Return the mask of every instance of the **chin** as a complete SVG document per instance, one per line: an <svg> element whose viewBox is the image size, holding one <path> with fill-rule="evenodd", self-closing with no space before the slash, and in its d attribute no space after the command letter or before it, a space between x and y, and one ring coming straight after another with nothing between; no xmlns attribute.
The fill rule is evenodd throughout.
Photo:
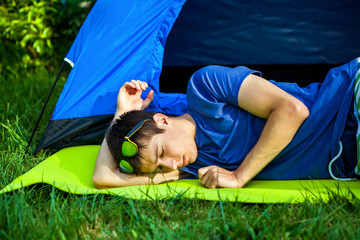
<svg viewBox="0 0 360 240"><path fill-rule="evenodd" d="M191 159L189 159L189 164L195 162L197 158L198 153L196 145L195 145L191 155Z"/></svg>

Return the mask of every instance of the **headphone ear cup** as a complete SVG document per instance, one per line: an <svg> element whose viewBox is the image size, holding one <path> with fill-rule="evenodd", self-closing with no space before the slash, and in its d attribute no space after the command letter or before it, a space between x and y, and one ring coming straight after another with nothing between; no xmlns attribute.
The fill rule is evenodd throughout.
<svg viewBox="0 0 360 240"><path fill-rule="evenodd" d="M133 143L128 141L124 141L122 145L122 154L126 157L131 157L135 155L136 154L138 149L137 148L136 144Z"/></svg>
<svg viewBox="0 0 360 240"><path fill-rule="evenodd" d="M133 173L133 169L131 165L125 160L121 160L119 165L120 169L122 172L130 174Z"/></svg>

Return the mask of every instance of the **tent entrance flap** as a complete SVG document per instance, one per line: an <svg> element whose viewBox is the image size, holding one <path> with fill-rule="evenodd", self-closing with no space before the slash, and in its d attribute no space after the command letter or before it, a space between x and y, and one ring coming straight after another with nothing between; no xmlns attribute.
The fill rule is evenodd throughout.
<svg viewBox="0 0 360 240"><path fill-rule="evenodd" d="M148 109L154 111L172 113L177 111L178 101L169 101L160 97L159 84L159 78L161 73L164 49L166 40L171 28L186 0L154 0L138 1L116 0L98 0L93 7L81 28L71 48L65 58L67 62L73 62L73 68L69 75L58 101L49 124L36 151L45 148L59 149L69 146L99 143L98 141L103 135L110 121L108 117L114 114L116 107L116 101L119 89L124 83L133 79L145 81L154 92L154 99ZM180 105L186 105L186 100L182 97L174 96L175 99L181 101ZM170 102L174 103L174 107L170 106Z"/></svg>

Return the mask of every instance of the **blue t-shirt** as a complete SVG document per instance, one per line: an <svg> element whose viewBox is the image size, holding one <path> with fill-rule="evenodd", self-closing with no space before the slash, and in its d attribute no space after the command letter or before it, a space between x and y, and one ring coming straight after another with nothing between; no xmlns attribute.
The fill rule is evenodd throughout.
<svg viewBox="0 0 360 240"><path fill-rule="evenodd" d="M242 66L234 68L218 66L208 66L194 73L189 82L187 92L188 112L194 119L196 123L196 142L198 149L198 157L196 161L180 169L198 177L198 169L205 166L214 165L230 170L237 169L245 157L256 143L262 131L266 121L249 113L238 106L238 93L243 80L250 74L255 74L261 76L260 72L254 71ZM352 61L346 65L330 70L323 83L314 83L304 88L299 87L296 83L283 83L271 81L275 85L302 101L310 111L310 115L302 125L289 145L254 178L261 179L292 179L329 178L328 165L330 161L339 151L339 141L342 137L347 116L353 101L353 86L352 77L356 71L356 62ZM341 177L345 176L343 163L340 159L334 165L338 168L332 172L338 172Z"/></svg>

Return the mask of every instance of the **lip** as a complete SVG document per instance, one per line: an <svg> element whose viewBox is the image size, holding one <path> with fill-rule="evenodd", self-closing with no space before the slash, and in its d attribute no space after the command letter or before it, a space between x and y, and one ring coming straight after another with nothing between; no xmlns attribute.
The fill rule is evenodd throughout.
<svg viewBox="0 0 360 240"><path fill-rule="evenodd" d="M188 164L186 159L184 155L183 157L183 167L184 167Z"/></svg>

